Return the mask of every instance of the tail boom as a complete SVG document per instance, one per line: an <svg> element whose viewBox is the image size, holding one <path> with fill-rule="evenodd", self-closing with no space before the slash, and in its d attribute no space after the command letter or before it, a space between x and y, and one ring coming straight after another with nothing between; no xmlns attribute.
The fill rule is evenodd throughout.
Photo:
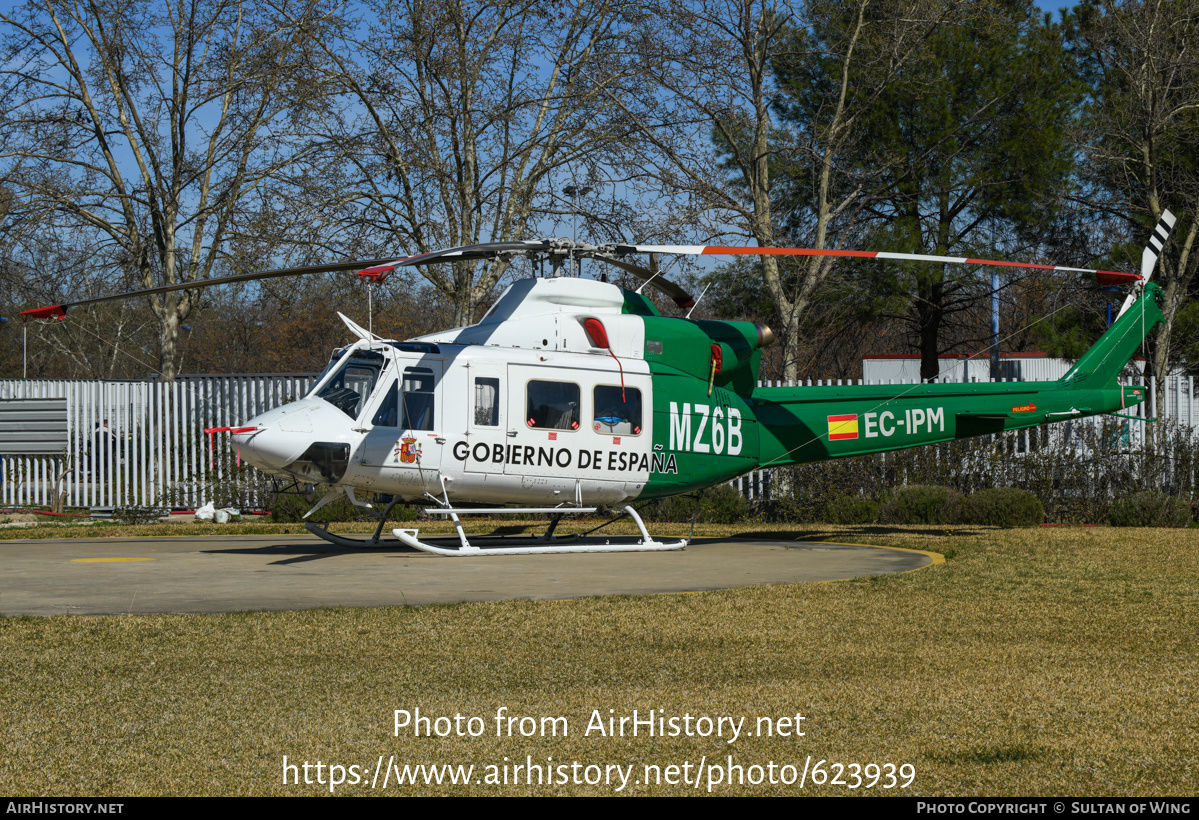
<svg viewBox="0 0 1199 820"><path fill-rule="evenodd" d="M1124 410L1145 401L1145 388L1120 386L1117 378L1151 329L1163 320L1159 305L1160 287L1148 283L1133 308L1120 317L1067 374L1057 381L992 383L940 383L904 386L773 387L756 389L751 396L759 426L760 460L762 468L908 448Z"/></svg>
<svg viewBox="0 0 1199 820"><path fill-rule="evenodd" d="M761 468L903 449L1083 417L1126 410L1144 401L1144 388L1119 386L1097 389L1069 388L1059 381L985 384L932 384L898 395L893 387L884 393L874 386L827 388L768 388L754 392L759 432ZM807 392L801 399L793 395L798 389Z"/></svg>

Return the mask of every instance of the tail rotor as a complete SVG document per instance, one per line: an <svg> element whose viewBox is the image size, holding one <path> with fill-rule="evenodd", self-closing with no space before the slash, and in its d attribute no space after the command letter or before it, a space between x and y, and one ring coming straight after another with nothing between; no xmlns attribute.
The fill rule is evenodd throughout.
<svg viewBox="0 0 1199 820"><path fill-rule="evenodd" d="M1169 237L1176 223L1176 218L1169 210L1165 210L1158 222L1143 251L1140 274L1140 279L1124 302L1117 317L1122 316L1139 297L1145 285L1149 280L1159 259L1165 243Z"/></svg>

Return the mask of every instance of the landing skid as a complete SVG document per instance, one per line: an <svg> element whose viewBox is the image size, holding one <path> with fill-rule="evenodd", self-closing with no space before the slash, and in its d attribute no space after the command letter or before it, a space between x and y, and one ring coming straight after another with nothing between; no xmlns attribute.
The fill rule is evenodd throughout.
<svg viewBox="0 0 1199 820"><path fill-rule="evenodd" d="M328 531L328 524L322 524L305 521L304 526L311 533L335 545L345 548L359 549L364 548L377 548L387 546L393 546L397 544L396 540L389 535L384 535L378 530L370 537L349 537L336 534Z"/></svg>
<svg viewBox="0 0 1199 820"><path fill-rule="evenodd" d="M640 517L631 506L625 506L622 512L633 519L642 534L639 540L628 538L588 538L578 535L554 537L553 532L563 515L594 512L596 508L554 508L536 509L504 508L474 508L468 509L436 508L425 510L428 514L450 517L456 527L458 545L453 547L454 536L419 539L419 529L396 528L392 531L395 537L408 546L430 553L447 556L510 555L620 552L681 550L687 545L688 539L664 542L655 540L649 535ZM482 514L551 514L551 524L541 537L515 536L474 536L474 541L485 544L481 546L472 545L462 526L459 515ZM435 540L447 542L444 546L430 542Z"/></svg>
<svg viewBox="0 0 1199 820"><path fill-rule="evenodd" d="M398 498L392 500L384 509L382 513L376 512L370 504L366 504L358 501L350 490L346 492L352 503L367 510L378 519L378 523L373 534L370 538L362 538L342 536L329 532L329 523L322 524L311 522L304 522L305 528L311 533L335 545L345 548L375 548L393 544L396 542L382 534L388 515L394 506L400 502ZM319 504L308 513L317 511Z"/></svg>

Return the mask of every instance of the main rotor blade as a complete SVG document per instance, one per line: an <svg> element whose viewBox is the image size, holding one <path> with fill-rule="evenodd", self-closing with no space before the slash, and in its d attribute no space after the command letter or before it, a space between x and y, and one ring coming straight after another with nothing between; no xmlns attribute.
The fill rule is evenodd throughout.
<svg viewBox="0 0 1199 820"><path fill-rule="evenodd" d="M264 279L304 274L349 271L382 264L397 264L404 260L378 259L314 265L255 272L174 284L75 301L23 311L20 314L26 318L64 317L68 308L141 296L145 296L188 289L194 289Z"/></svg>
<svg viewBox="0 0 1199 820"><path fill-rule="evenodd" d="M694 300L683 288L640 266L598 254L598 248L580 243L572 245L568 240L539 239L535 240L485 243L440 250L413 256L403 261L399 266L415 266L455 260L492 258L505 254L530 254L551 252L565 256L573 255L577 258L591 258L610 264L636 276L674 300L677 305L685 309L694 306ZM616 252L626 252L626 246L616 246Z"/></svg>
<svg viewBox="0 0 1199 820"><path fill-rule="evenodd" d="M633 275L673 300L677 306L683 309L689 309L695 305L695 299L683 288L646 268L621 260L606 256L597 255L587 257L616 267Z"/></svg>
<svg viewBox="0 0 1199 820"><path fill-rule="evenodd" d="M1132 284L1141 281L1142 276L1131 273L999 260L908 253L802 248L750 247L746 246L642 245L619 245L618 250L624 252L682 254L687 255L782 255L840 257L931 262L940 263L985 265L1095 274L1101 285Z"/></svg>
<svg viewBox="0 0 1199 820"><path fill-rule="evenodd" d="M543 239L518 241L485 243L439 250L415 255L400 262L399 266L414 266L435 263L446 260L477 259L492 258L507 253L530 253L552 249L552 242Z"/></svg>

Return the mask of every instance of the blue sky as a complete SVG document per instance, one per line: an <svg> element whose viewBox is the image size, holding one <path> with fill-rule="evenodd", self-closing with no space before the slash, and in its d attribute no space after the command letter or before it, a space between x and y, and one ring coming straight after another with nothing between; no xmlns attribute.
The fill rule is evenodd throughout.
<svg viewBox="0 0 1199 820"><path fill-rule="evenodd" d="M1076 4L1073 2L1068 2L1068 0L1037 0L1037 5L1044 10L1054 12L1056 17L1057 10Z"/></svg>

